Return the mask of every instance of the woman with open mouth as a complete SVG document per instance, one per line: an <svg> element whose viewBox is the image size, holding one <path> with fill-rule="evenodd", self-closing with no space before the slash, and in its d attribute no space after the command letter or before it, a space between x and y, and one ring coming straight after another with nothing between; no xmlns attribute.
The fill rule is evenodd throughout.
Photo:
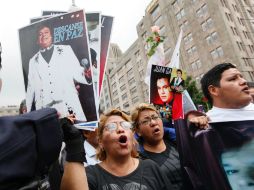
<svg viewBox="0 0 254 190"><path fill-rule="evenodd" d="M101 117L97 135L99 144L97 151L97 156L101 163L91 166L86 167L87 178L90 190L116 190L120 189L127 190L167 190L172 189L172 185L165 175L160 170L159 166L151 160L142 161L137 158L138 154L136 148L136 143L132 129L132 125L128 116L120 110L113 109Z"/></svg>
<svg viewBox="0 0 254 190"><path fill-rule="evenodd" d="M155 107L149 104L143 103L139 105L132 111L131 116L133 122L134 128L138 136L138 140L140 144L140 151L139 153L141 158L145 159L150 159L156 162L163 172L171 182L175 190L191 189L191 188L184 186L179 157L179 155L175 144L168 139L164 138L164 134L163 123L158 112Z"/></svg>

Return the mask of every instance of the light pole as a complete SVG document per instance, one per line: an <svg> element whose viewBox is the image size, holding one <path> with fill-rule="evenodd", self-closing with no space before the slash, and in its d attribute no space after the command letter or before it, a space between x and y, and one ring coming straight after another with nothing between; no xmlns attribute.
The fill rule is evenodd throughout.
<svg viewBox="0 0 254 190"><path fill-rule="evenodd" d="M75 0L72 0L72 6L77 6L75 4Z"/></svg>
<svg viewBox="0 0 254 190"><path fill-rule="evenodd" d="M76 11L81 9L77 7L75 3L75 0L72 0L72 4L69 9L69 13L70 12Z"/></svg>

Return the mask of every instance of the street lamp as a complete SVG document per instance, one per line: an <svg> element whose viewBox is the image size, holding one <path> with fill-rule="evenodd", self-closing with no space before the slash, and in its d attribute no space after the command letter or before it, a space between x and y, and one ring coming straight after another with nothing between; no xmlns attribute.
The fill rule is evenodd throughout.
<svg viewBox="0 0 254 190"><path fill-rule="evenodd" d="M75 3L75 0L72 0L72 5L70 7L68 12L71 12L76 11L81 9L77 7Z"/></svg>

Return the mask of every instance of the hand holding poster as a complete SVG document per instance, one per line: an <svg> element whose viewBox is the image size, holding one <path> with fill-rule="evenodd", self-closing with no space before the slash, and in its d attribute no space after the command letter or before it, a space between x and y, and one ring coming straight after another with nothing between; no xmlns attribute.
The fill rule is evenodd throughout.
<svg viewBox="0 0 254 190"><path fill-rule="evenodd" d="M49 107L56 108L62 117L72 114L76 115L77 120L84 122L87 121L97 121L96 101L92 83L91 63L89 53L89 49L86 26L83 10L74 12L53 17L30 25L19 30L21 55L26 91L27 91L26 98L27 107L28 111ZM81 59L87 59L88 63L87 67L81 65ZM82 93L84 92L83 88L87 88L86 92L89 90L89 93Z"/></svg>

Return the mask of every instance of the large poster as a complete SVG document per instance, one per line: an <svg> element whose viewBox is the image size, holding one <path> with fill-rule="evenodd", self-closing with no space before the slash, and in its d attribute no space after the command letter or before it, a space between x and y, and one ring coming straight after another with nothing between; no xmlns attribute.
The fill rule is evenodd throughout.
<svg viewBox="0 0 254 190"><path fill-rule="evenodd" d="M100 13L86 13L86 19L88 32L88 36L90 48L91 58L92 64L93 80L96 92L97 97L98 97L99 85L98 80L99 82L99 78L100 64L98 64L99 59L100 61L101 43L101 17Z"/></svg>
<svg viewBox="0 0 254 190"><path fill-rule="evenodd" d="M188 172L191 182L197 186L197 189L204 189L204 187L209 187L209 189L218 189L237 190L241 189L246 190L253 190L254 179L253 175L254 171L254 160L253 156L254 148L254 122L251 118L252 110L242 110L240 111L234 111L237 113L230 112L236 115L239 113L242 117L231 117L229 118L222 114L223 121L218 121L209 123L210 127L205 130L198 130L194 125L188 126L185 120L179 120L175 122L176 132L177 132L178 148L179 154L182 155L181 164ZM236 121L228 121L228 119L234 120Z"/></svg>
<svg viewBox="0 0 254 190"><path fill-rule="evenodd" d="M179 69L167 67L156 65L152 65L151 71L150 82L150 103L152 103L161 111L161 115L169 115L174 119L183 118L183 110L182 93L184 90L184 83L186 79L186 73L183 71Z"/></svg>
<svg viewBox="0 0 254 190"><path fill-rule="evenodd" d="M99 95L100 97L101 89L102 85L105 71L106 63L108 52L110 40L111 33L112 29L113 21L113 17L109 16L102 15L101 20L101 50L100 63L100 67L99 84Z"/></svg>
<svg viewBox="0 0 254 190"><path fill-rule="evenodd" d="M62 118L70 114L75 114L77 121L84 122L98 121L96 106L96 101L91 70L90 51L88 41L88 36L84 12L83 10L52 17L48 19L40 21L20 29L19 32L21 55L26 92L26 102L28 110L41 109L41 108L50 107L57 109Z"/></svg>

